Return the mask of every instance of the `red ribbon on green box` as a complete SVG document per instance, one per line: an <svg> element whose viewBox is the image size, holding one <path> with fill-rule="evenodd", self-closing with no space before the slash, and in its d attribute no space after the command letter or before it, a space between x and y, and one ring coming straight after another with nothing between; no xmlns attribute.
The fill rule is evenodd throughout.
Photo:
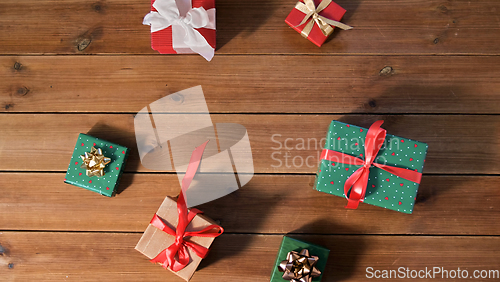
<svg viewBox="0 0 500 282"><path fill-rule="evenodd" d="M420 172L407 169L390 166L374 162L377 155L384 142L386 135L386 130L380 127L384 121L380 120L372 124L367 133L365 141L365 159L363 159L347 154L327 149L323 149L321 156L321 159L339 163L361 166L348 178L344 185L344 193L348 201L346 208L352 209L356 209L360 203L364 200L367 187L369 172L372 165L400 177L419 184L421 180L422 175Z"/></svg>

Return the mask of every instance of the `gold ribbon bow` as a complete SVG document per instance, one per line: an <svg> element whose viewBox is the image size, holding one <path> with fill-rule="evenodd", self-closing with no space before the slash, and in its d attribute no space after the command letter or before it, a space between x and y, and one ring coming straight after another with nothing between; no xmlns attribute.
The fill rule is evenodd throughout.
<svg viewBox="0 0 500 282"><path fill-rule="evenodd" d="M332 20L322 16L318 14L329 6L332 0L323 0L316 8L313 0L304 0L304 3L299 1L294 8L306 14L302 21L297 27L305 23L312 17L312 19L304 28L301 33L303 37L307 38L309 35L315 23L318 25L322 32L325 36L329 36L333 31L333 26L340 28L344 30L352 29L352 27L337 21Z"/></svg>
<svg viewBox="0 0 500 282"><path fill-rule="evenodd" d="M100 177L105 174L103 170L107 164L111 162L111 159L104 156L101 149L97 149L93 146L90 153L85 151L85 154L80 156L83 162L81 168L86 169L86 175L89 177L95 176Z"/></svg>
<svg viewBox="0 0 500 282"><path fill-rule="evenodd" d="M299 253L293 250L287 254L287 259L282 261L278 267L279 271L284 273L282 277L283 279L288 280L292 282L311 282L313 278L321 275L321 273L315 266L318 260L319 260L318 256L310 256L308 249L304 249Z"/></svg>

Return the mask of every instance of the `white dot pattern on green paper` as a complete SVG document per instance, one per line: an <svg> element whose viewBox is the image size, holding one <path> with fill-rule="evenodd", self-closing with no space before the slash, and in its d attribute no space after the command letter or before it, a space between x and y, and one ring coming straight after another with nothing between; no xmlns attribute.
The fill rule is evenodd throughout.
<svg viewBox="0 0 500 282"><path fill-rule="evenodd" d="M127 148L119 145L107 142L99 142L99 138L83 138L79 137L73 153L66 177L66 180L70 176L74 184L102 194L112 194L115 187L118 182L121 170L115 168L120 168L125 159L121 158L120 154L115 154L115 152L120 151L125 155L128 150ZM112 161L105 167L105 175L101 177L86 177L86 170L80 167L82 162L80 155L82 155L86 152L90 152L91 147L94 146L93 143L99 144L102 146L96 147L103 150L103 155L112 159ZM75 180L75 175L79 177ZM75 173L69 171L77 171Z"/></svg>
<svg viewBox="0 0 500 282"><path fill-rule="evenodd" d="M369 177L368 185L366 195L376 195L374 196L366 197L364 202L378 205L391 209L395 209L406 212L412 212L414 199L418 188L418 184L391 174L375 167L370 167L371 175L376 171L378 176ZM384 158L387 165L403 167L409 169L416 169L421 172L427 149L427 144L416 141L401 138L387 134L386 140L388 141L382 148L377 156L376 160L381 163ZM362 133L359 127L350 125L348 130L347 124L333 121L331 125L325 146L325 148L342 152L362 158L359 154L364 154L364 139L366 135L367 129L363 129ZM347 179L358 167L346 164L340 164L322 160L320 164L320 170L319 175L325 175L324 172L329 173L326 179L322 176L317 183L317 190L344 197L343 189L343 185ZM385 201L391 201L390 198L397 202L387 203L382 203ZM349 170L349 174L344 174L346 166ZM355 143L359 143L358 146L350 147ZM411 160L407 155L412 154ZM389 200L385 199L386 196L390 196ZM393 192L388 192L390 188ZM383 190L384 186L388 189ZM398 156L403 156L407 159Z"/></svg>

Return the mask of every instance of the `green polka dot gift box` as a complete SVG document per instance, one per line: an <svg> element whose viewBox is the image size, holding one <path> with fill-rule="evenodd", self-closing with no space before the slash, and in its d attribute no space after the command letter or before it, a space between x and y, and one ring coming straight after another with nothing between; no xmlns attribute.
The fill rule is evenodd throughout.
<svg viewBox="0 0 500 282"><path fill-rule="evenodd" d="M412 213L425 161L428 145L425 143L388 134L381 126L384 121L377 121L368 129L336 121L332 121L328 130L325 145L321 155L321 159L315 182L315 190L346 198L346 208L356 208L358 203L362 202L408 214Z"/></svg>
<svg viewBox="0 0 500 282"><path fill-rule="evenodd" d="M126 161L129 153L129 149L123 146L104 140L81 133L78 138L74 149L64 182L76 186L90 190L109 197L113 196L119 183L120 176L123 172Z"/></svg>

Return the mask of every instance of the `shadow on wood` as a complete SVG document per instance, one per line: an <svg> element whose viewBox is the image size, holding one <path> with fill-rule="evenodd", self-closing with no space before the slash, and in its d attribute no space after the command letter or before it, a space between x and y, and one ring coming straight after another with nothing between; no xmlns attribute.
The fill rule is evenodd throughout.
<svg viewBox="0 0 500 282"><path fill-rule="evenodd" d="M201 205L199 209L203 211L224 228L224 223L218 219L223 218L228 221L240 223L243 227L247 226L249 230L259 230L267 216L272 216L273 210L284 197L271 188L264 192L258 189L253 189L252 185L259 185L255 177L250 182L238 190L224 197L224 201L217 200ZM246 250L246 248L251 245L253 236L242 237L242 241L239 243L238 248L231 253L231 257L236 257ZM198 269L201 269L215 262L220 258L216 255L210 256L202 261ZM216 246L224 241L215 239L213 249L220 248ZM224 232L229 233L235 232L228 227ZM260 193L253 193L249 191L260 191ZM256 207L259 207L259 212L255 211ZM252 226L248 226L248 221L251 222ZM267 201L267 205L262 203ZM257 213L260 216L256 217ZM252 217L250 219L245 217Z"/></svg>
<svg viewBox="0 0 500 282"><path fill-rule="evenodd" d="M341 0L343 1L335 1L337 4L346 10L345 14L340 21L341 22L350 25L349 20L355 12L360 3L358 2L360 1L347 1ZM325 44L326 44L332 40L334 40L340 32L350 32L348 31L343 31L343 30L339 28L335 28L333 33L328 37L324 43Z"/></svg>
<svg viewBox="0 0 500 282"><path fill-rule="evenodd" d="M217 1L217 24L216 22L217 30L217 43L216 50L218 50L224 46L239 34L243 32L252 33L256 31L261 25L265 24L267 20L273 13L277 6L267 1L262 1L242 0L238 1L226 0L221 1ZM261 8L255 9L247 9L251 6L262 6ZM241 29L237 28L243 26L245 27Z"/></svg>

